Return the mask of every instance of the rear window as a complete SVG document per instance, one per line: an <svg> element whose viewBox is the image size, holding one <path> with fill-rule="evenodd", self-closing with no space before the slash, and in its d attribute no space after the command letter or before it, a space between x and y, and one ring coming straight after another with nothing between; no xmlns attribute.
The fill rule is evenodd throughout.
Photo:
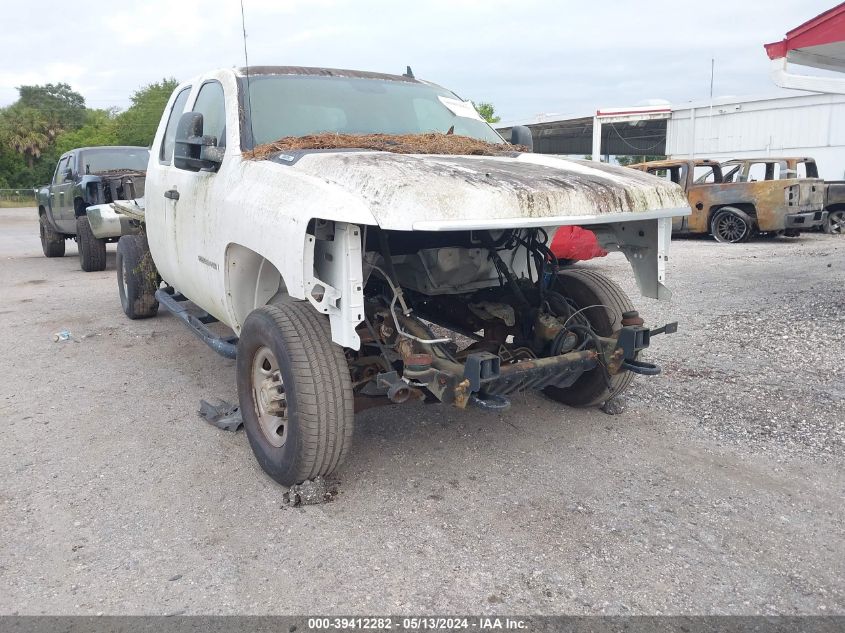
<svg viewBox="0 0 845 633"><path fill-rule="evenodd" d="M94 174L112 171L146 171L149 158L149 149L139 147L137 148L99 148L91 150L87 150L81 154L79 162L82 174Z"/></svg>

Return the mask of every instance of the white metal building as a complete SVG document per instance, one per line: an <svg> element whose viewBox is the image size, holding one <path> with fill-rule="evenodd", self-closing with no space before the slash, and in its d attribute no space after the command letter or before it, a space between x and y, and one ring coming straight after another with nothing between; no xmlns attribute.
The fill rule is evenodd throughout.
<svg viewBox="0 0 845 633"><path fill-rule="evenodd" d="M602 108L592 116L523 122L532 130L536 152L569 155L592 155L593 160L608 160L610 155L660 155L720 159L772 156L808 156L816 159L821 176L828 180L845 180L845 94L820 94L795 91L794 96L725 98L685 104L623 108ZM510 126L500 126L499 130L509 139Z"/></svg>
<svg viewBox="0 0 845 633"><path fill-rule="evenodd" d="M600 109L593 115L553 120L543 118L523 123L533 130L535 152L572 155L590 153L594 161L609 160L610 155L667 155L673 158L691 157L717 159L793 156L808 156L816 159L821 176L827 180L845 179L845 76L845 6L845 1L788 32L783 40L764 45L772 64L771 71L774 84L795 91L785 96L750 98L728 98L682 105ZM833 76L813 76L791 70L790 64L833 72ZM512 127L502 126L498 129L507 139Z"/></svg>
<svg viewBox="0 0 845 633"><path fill-rule="evenodd" d="M816 159L822 177L828 180L845 180L845 95L829 94L801 94L796 96L726 100L716 100L713 104L700 102L682 106L673 105L671 116L667 121L665 154L672 157L697 157L719 159L774 156L809 156Z"/></svg>

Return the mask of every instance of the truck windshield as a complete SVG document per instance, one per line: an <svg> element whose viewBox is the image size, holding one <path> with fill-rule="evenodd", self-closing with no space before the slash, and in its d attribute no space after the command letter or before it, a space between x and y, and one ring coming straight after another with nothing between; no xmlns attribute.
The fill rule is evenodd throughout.
<svg viewBox="0 0 845 633"><path fill-rule="evenodd" d="M105 147L83 151L80 156L80 169L83 174L95 174L114 170L127 171L146 171L149 155L149 150L141 147L135 148L109 148Z"/></svg>
<svg viewBox="0 0 845 633"><path fill-rule="evenodd" d="M295 137L323 133L360 134L415 134L433 132L447 133L453 127L453 133L493 143L503 143L502 139L486 122L476 117L470 105L443 88L420 83L368 78L331 77L304 75L265 75L250 77L249 84L251 127L255 145L272 142L284 137ZM248 82L241 80L242 91Z"/></svg>

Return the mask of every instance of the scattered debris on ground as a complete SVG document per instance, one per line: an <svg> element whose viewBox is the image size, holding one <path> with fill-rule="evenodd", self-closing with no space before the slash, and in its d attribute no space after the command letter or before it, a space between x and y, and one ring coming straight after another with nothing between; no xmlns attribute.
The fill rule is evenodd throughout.
<svg viewBox="0 0 845 633"><path fill-rule="evenodd" d="M60 331L61 332L54 333L53 338L54 342L64 342L71 341L80 342L76 337L74 337L70 331L65 329Z"/></svg>
<svg viewBox="0 0 845 633"><path fill-rule="evenodd" d="M224 400L218 400L219 405L213 405L203 399L200 403L199 415L211 424L223 430L235 432L243 425L243 422L239 406Z"/></svg>
<svg viewBox="0 0 845 633"><path fill-rule="evenodd" d="M431 154L496 156L527 151L526 147L504 143L492 143L460 135L437 133L394 135L388 134L374 134L368 135L324 133L299 137L285 137L273 142L257 146L247 157L256 160L266 159L279 152L302 150L331 149L363 149L405 154Z"/></svg>
<svg viewBox="0 0 845 633"><path fill-rule="evenodd" d="M609 415L619 415L625 412L627 408L627 403L624 397L618 396L605 402L600 408L601 411Z"/></svg>
<svg viewBox="0 0 845 633"><path fill-rule="evenodd" d="M332 501L336 497L338 493L337 485L326 481L321 475L312 480L307 480L303 483L292 486L283 496L283 505L286 507L294 507L302 505L311 505L324 503Z"/></svg>

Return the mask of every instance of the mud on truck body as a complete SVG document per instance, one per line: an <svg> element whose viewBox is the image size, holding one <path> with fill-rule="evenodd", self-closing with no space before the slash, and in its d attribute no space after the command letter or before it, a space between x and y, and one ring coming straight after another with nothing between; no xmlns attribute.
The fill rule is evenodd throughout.
<svg viewBox="0 0 845 633"><path fill-rule="evenodd" d="M77 241L81 268L87 272L104 270L106 263L106 243L117 241L121 234L135 231L128 218L119 218L108 206L112 201L143 196L144 174L149 156L148 148L131 146L103 146L78 148L65 153L59 158L52 182L37 191L40 235L43 252L46 257L64 257L66 240L72 238Z"/></svg>
<svg viewBox="0 0 845 633"><path fill-rule="evenodd" d="M822 180L788 176L777 180L761 178L757 180L748 176L747 166L729 164L730 174L726 177L726 167L717 161L705 159L671 159L630 165L631 168L662 177L685 187L692 215L676 218L673 222L673 234L711 234L718 242L735 243L746 241L756 233L772 234L795 233L823 224L823 201Z"/></svg>
<svg viewBox="0 0 845 633"><path fill-rule="evenodd" d="M146 185L145 234L121 238L118 248L118 285L124 310L131 319L154 316L161 302L222 355L236 358L237 387L245 429L259 463L272 478L285 485L333 472L349 448L354 412L373 405L425 400L461 407L504 408L514 392L536 388L558 402L578 406L598 405L624 391L635 373L652 374L660 370L638 357L657 330L647 328L622 289L593 269L559 269L548 247L558 225L582 226L594 231L604 249L626 253L643 295L663 299L670 295L663 283L672 218L689 213L680 187L632 170L536 155L506 142L477 115L472 105L444 88L406 76L311 68L254 68L211 72L179 86L170 99L153 144ZM530 131L517 127L512 140L530 145ZM235 333L214 334L217 320Z"/></svg>

